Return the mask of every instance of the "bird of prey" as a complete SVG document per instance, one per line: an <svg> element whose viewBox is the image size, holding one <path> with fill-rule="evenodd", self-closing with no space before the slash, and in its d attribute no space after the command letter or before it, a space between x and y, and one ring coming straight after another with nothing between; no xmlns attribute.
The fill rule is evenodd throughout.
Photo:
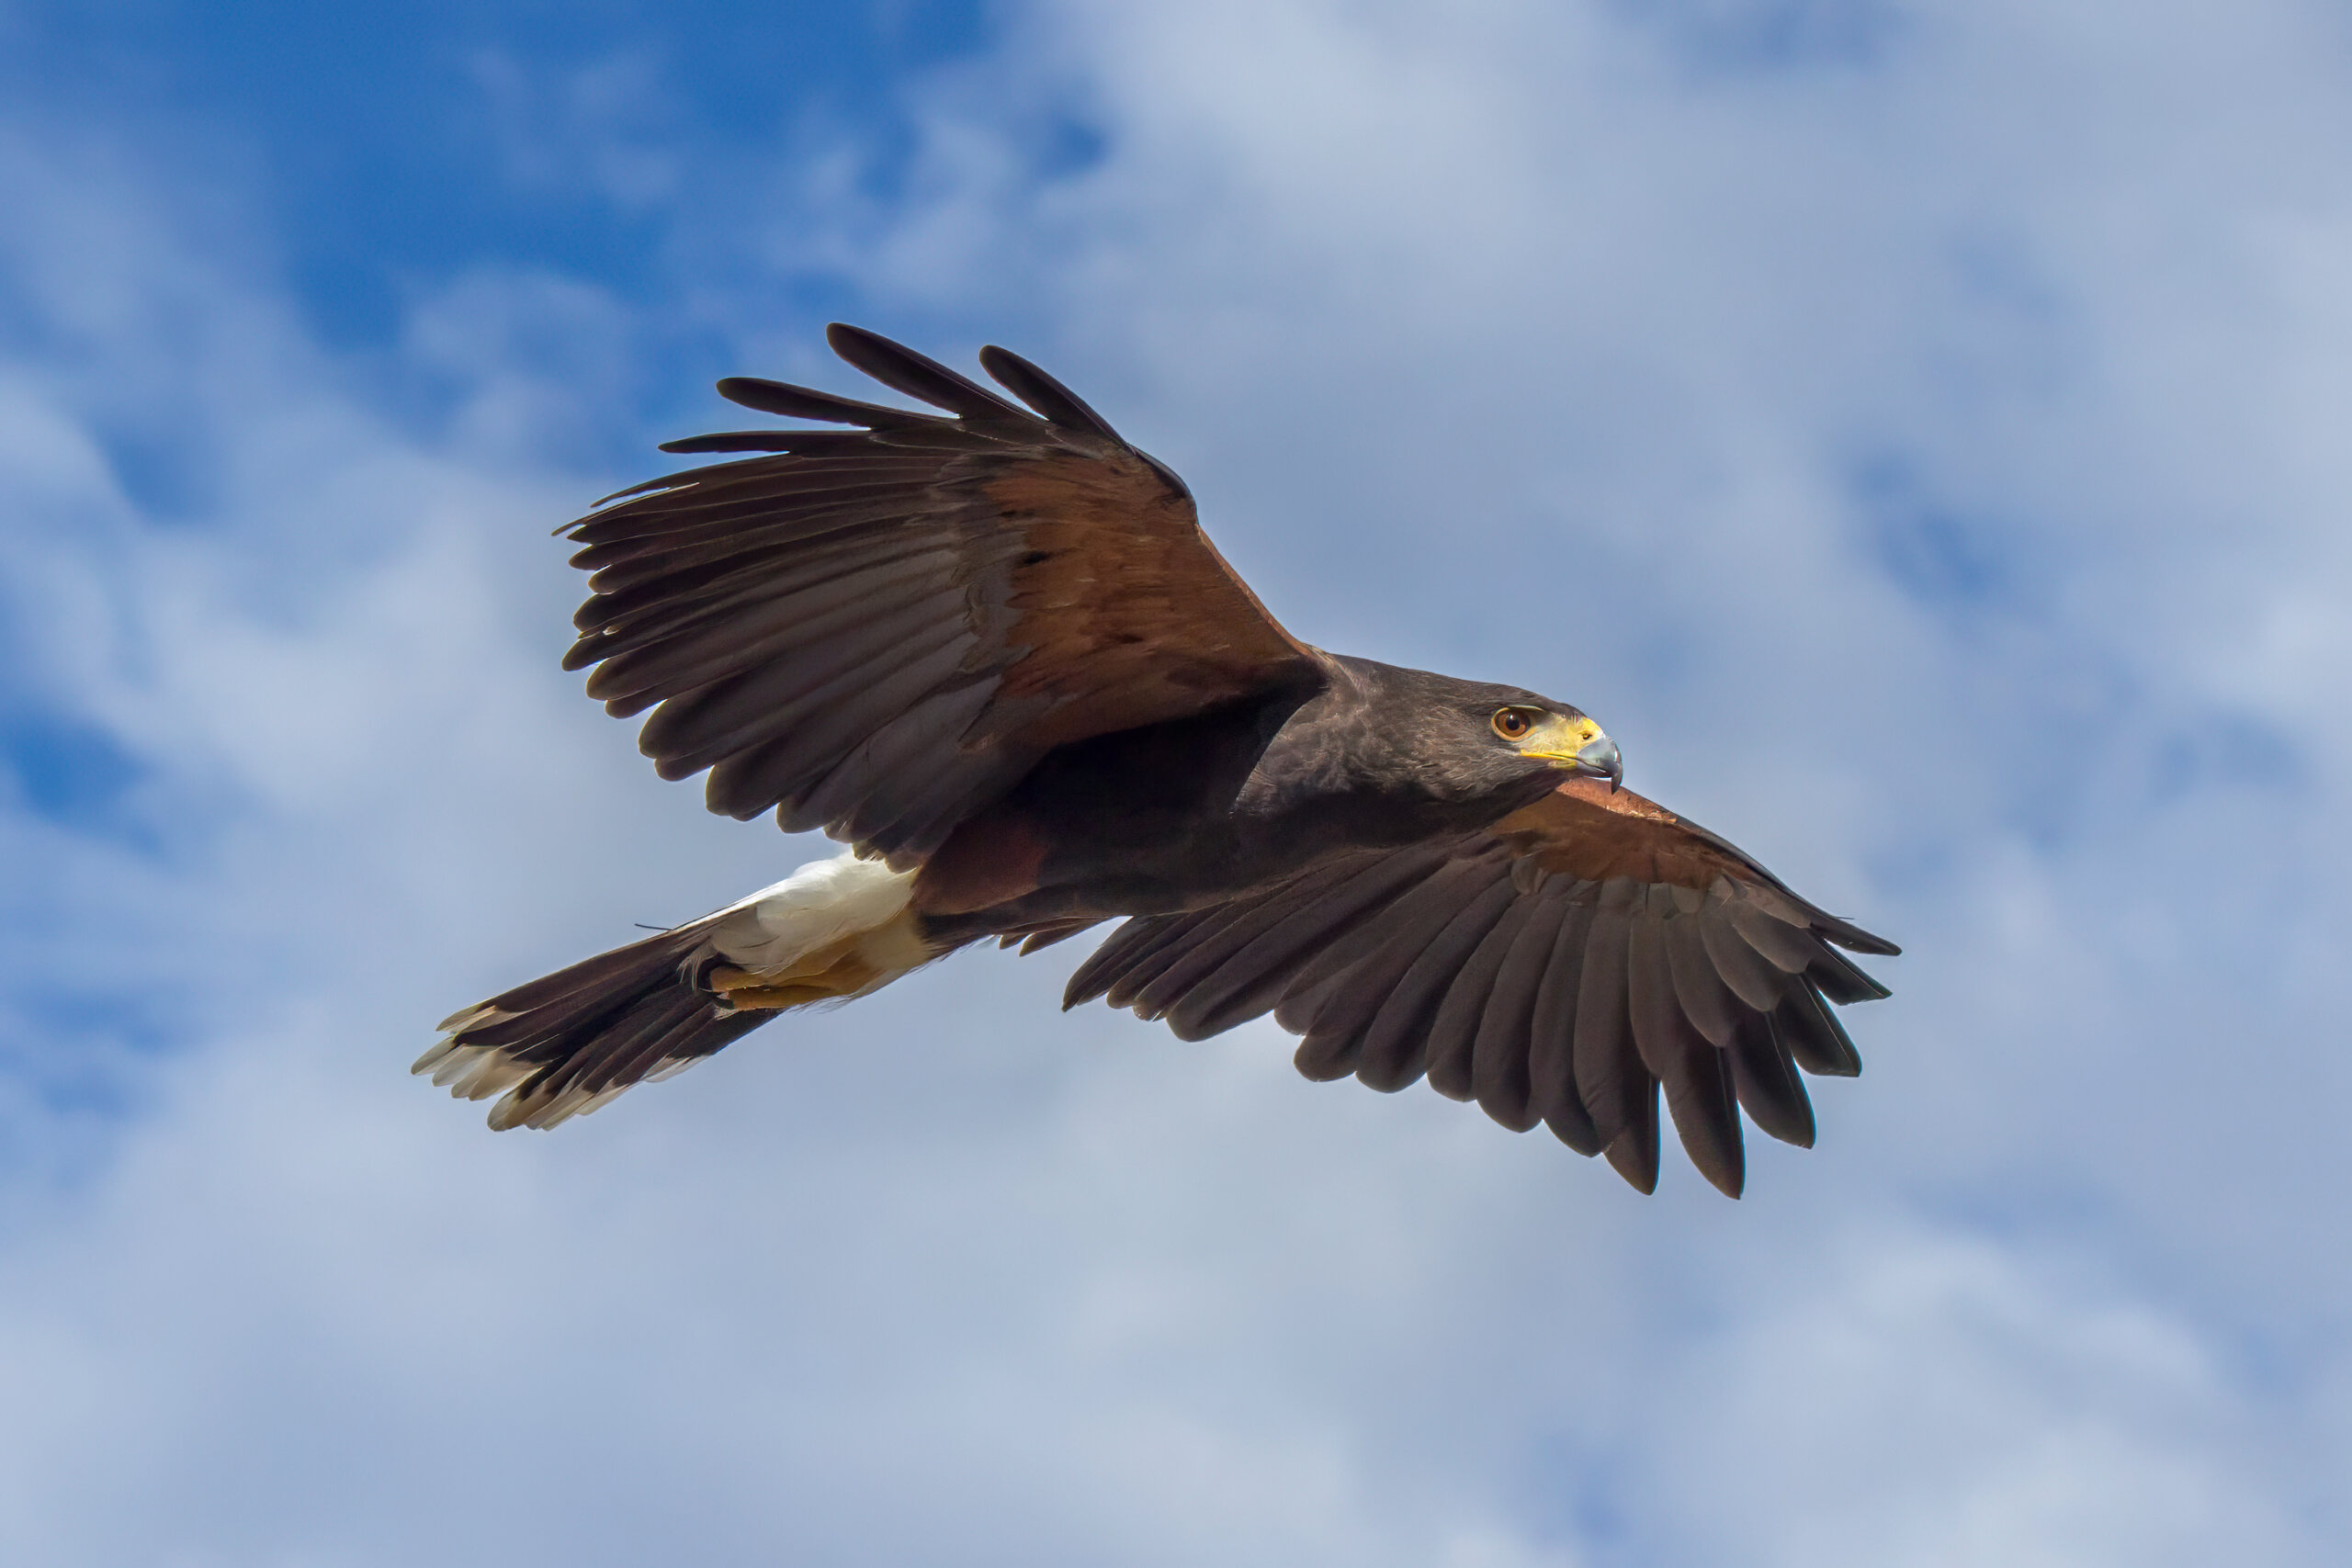
<svg viewBox="0 0 2352 1568"><path fill-rule="evenodd" d="M767 415L845 428L775 428L672 441L666 452L743 455L624 490L565 529L592 589L565 662L616 717L647 714L639 744L668 780L707 771L708 808L744 820L774 809L785 830L823 829L850 849L723 909L515 987L453 1016L414 1069L468 1100L497 1097L491 1125L548 1127L704 1059L786 1010L862 996L955 950L992 939L1027 953L1111 919L1124 919L1070 979L1065 1007L1102 998L1198 1040L1267 1013L1299 1036L1299 1071L1395 1091L1420 1078L1518 1132L1539 1124L1649 1192L1659 1171L1658 1089L1693 1164L1728 1195L1745 1181L1739 1111L1770 1135L1809 1145L1815 1120L1798 1073L1854 1075L1860 1059L1830 1007L1889 994L1838 950L1892 955L1895 946L1808 902L1724 839L1622 787L1619 750L1578 707L1538 694L1328 653L1287 633L1209 544L1185 484L1044 370L993 346L979 364L1018 403L899 344L837 323L828 342L852 367L939 413L868 402L758 378L720 380L721 396Z"/></svg>

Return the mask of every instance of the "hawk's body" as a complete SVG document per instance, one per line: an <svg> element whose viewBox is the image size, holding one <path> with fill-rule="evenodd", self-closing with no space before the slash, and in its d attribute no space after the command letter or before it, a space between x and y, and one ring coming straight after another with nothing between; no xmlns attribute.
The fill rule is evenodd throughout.
<svg viewBox="0 0 2352 1568"><path fill-rule="evenodd" d="M1414 704L1435 677L1351 658L1317 655L1317 682L1182 718L1071 743L1051 752L1002 798L962 823L925 864L915 884L915 908L929 915L970 915L970 925L943 919L942 926L993 936L1048 919L1178 912L1220 903L1281 881L1340 851L1399 847L1485 826L1557 786L1557 770L1528 767L1503 782L1476 768L1448 769L1449 757L1420 728L1383 724L1383 715L1422 714ZM1457 728L1482 732L1495 709L1545 701L1518 688L1451 682L1446 698L1475 705Z"/></svg>
<svg viewBox="0 0 2352 1568"><path fill-rule="evenodd" d="M990 348L982 362L1033 413L885 339L835 327L835 348L879 380L959 416L919 414L766 382L723 381L728 397L766 412L863 427L700 437L672 449L769 453L653 481L571 526L594 589L567 662L619 716L651 709L640 744L667 778L708 769L712 809L831 831L853 852L703 919L514 989L445 1023L449 1037L418 1064L466 1096L503 1094L492 1124L549 1125L708 1055L786 1007L863 994L954 948L992 936L1033 949L1112 918L1132 917L1073 977L1070 1002L1103 996L1196 1038L1267 1012L1302 1035L1301 1070L1396 1089L1419 1077L1521 1130L1540 1122L1645 1189L1656 1179L1658 1084L1694 1160L1728 1192L1742 1180L1736 1104L1772 1134L1809 1143L1813 1121L1793 1067L1850 1074L1860 1063L1825 1005L1885 994L1833 949L1894 949L1805 902L1724 841L1617 787L1616 748L1577 709L1533 694L1322 653L1284 632L1207 544L1182 484L1035 367Z"/></svg>

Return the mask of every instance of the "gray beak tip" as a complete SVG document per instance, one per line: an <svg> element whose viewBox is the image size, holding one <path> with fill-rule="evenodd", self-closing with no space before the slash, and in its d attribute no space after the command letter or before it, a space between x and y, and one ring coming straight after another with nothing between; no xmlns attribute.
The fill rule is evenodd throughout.
<svg viewBox="0 0 2352 1568"><path fill-rule="evenodd" d="M1577 769L1588 776L1608 779L1612 794L1621 786L1623 773L1622 754L1614 741L1603 736L1597 738L1580 749L1576 755Z"/></svg>

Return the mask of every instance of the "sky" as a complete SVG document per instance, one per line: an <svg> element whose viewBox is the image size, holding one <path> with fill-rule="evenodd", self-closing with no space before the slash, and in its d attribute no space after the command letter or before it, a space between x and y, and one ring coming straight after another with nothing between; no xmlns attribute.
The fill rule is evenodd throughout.
<svg viewBox="0 0 2352 1568"><path fill-rule="evenodd" d="M1833 1565L2335 1563L2352 1545L2352 1249L2343 1243L2352 840L2352 17L2309 0L1472 0L1439 8L1368 0L318 6L0 0L0 1553L12 1562L216 1568L448 1564ZM1056 1010L1070 956L964 953L851 1008L774 1025L703 1068L549 1134L498 1134L404 1071L453 1007L768 883L831 846L708 817L557 668L579 585L548 531L660 464L653 442L734 423L707 385L735 372L861 389L821 346L831 319L876 327L954 364L995 341L1041 362L1189 480L1219 546L1293 630L1323 647L1544 690L1586 707L1624 748L1630 784L1736 840L1813 898L1903 942L1888 1000L1849 1011L1865 1074L1815 1084L1816 1149L1751 1140L1747 1197L1726 1201L1671 1150L1657 1194L1430 1093L1305 1083L1271 1021L1189 1046L1120 1012Z"/></svg>

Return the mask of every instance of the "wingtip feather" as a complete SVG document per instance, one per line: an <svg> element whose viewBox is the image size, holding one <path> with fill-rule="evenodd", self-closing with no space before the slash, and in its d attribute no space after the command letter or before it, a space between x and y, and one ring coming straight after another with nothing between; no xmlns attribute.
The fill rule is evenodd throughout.
<svg viewBox="0 0 2352 1568"><path fill-rule="evenodd" d="M993 344L981 347L978 359L987 373L1053 424L1091 433L1114 441L1123 440L1106 420L1094 409L1052 376L1022 356Z"/></svg>
<svg viewBox="0 0 2352 1568"><path fill-rule="evenodd" d="M966 418L1034 420L1035 416L927 355L869 330L837 321L825 328L828 344L843 361L893 389Z"/></svg>

